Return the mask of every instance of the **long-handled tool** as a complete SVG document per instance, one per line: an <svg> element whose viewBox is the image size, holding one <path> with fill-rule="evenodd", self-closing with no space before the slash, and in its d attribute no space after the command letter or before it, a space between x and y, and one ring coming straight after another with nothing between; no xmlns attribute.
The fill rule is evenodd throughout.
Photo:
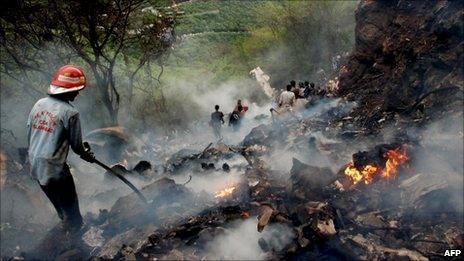
<svg viewBox="0 0 464 261"><path fill-rule="evenodd" d="M118 170L110 168L110 167L96 159L95 159L94 163L95 163L105 169L107 172L112 174L118 178L131 188L144 203L148 204L148 202L144 195L129 181L120 173L118 173ZM84 142L84 148L88 151L90 151L90 145L86 142Z"/></svg>

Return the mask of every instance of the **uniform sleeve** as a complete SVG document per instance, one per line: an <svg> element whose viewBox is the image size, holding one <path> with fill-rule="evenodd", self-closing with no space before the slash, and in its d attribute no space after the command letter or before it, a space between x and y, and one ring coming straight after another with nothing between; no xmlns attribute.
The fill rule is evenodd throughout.
<svg viewBox="0 0 464 261"><path fill-rule="evenodd" d="M71 147L74 152L79 155L84 154L85 150L82 143L82 137L80 121L78 112L69 118L67 127L68 139Z"/></svg>

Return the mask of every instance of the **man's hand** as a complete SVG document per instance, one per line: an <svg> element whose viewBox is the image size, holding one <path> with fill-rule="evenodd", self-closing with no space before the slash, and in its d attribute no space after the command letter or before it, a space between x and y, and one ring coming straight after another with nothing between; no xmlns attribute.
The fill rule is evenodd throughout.
<svg viewBox="0 0 464 261"><path fill-rule="evenodd" d="M82 159L90 163L94 163L95 162L95 158L94 153L90 151L87 151L83 153L80 156Z"/></svg>

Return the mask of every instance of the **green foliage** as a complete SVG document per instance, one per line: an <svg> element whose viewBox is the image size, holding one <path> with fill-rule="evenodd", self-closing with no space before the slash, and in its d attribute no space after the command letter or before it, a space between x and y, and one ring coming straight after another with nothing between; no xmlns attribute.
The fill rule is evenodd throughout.
<svg viewBox="0 0 464 261"><path fill-rule="evenodd" d="M182 17L177 28L176 29L179 34L183 34L207 32L221 32L246 31L256 27L257 18L256 14L261 7L265 4L263 1L211 1L207 2L202 2L186 3L179 5L179 10L186 13Z"/></svg>
<svg viewBox="0 0 464 261"><path fill-rule="evenodd" d="M271 63L267 65L270 74L278 77L282 81L286 78L306 79L309 77L314 78L317 70L322 69L329 71L332 57L343 52L350 51L354 43L354 10L357 2L351 1L286 1L282 2L268 2L266 7L260 15L263 27L271 31L276 44L268 49L271 53L278 54L269 58Z"/></svg>
<svg viewBox="0 0 464 261"><path fill-rule="evenodd" d="M121 107L130 120L134 120L148 127L174 124L171 120L184 116L195 120L195 104L191 99L188 88L203 90L214 88L224 82L234 80L250 83L248 72L258 66L271 76L273 87L281 87L283 83L292 79L301 80L314 80L317 69L330 69L331 57L342 52L350 51L354 43L354 17L355 1L193 1L171 6L171 0L147 0L152 7L142 6L130 16L129 36L120 53L114 60L113 82L121 98ZM57 66L69 62L85 64L79 52L69 52L68 44L53 40L53 35L67 38L61 21L47 20L44 14L49 6L42 5L48 1L25 1L26 6L7 5L2 11L2 27L5 31L8 47L28 66L12 66L14 62L6 51L0 53L3 64L2 75L9 74L1 80L3 86L19 86L34 96L38 96L30 87L39 84L46 86L50 75ZM174 32L178 39L167 53L165 44L147 36L157 36L160 30L151 29L150 24L163 16L176 17ZM112 35L104 50L93 52L91 44L84 42L92 37L87 31L79 33L75 27L76 36L71 38L79 41L73 44L90 56L91 64L97 54L101 63L101 52L110 57L115 54L118 38L117 34ZM88 77L90 86L84 95L90 97L87 109L91 111L105 111L100 108L106 101L96 91L96 77ZM40 37L28 39L24 31L39 25L34 29ZM112 17L95 15L98 24L107 23ZM22 37L11 37L11 29L18 30ZM105 0L90 5L101 9ZM35 23L28 24L27 17L36 17ZM30 48L28 40L32 40L39 48ZM2 94L14 95L2 87ZM97 43L105 39L103 34L98 36ZM22 79L10 78L16 75L24 75ZM85 70L90 73L92 66L84 66ZM67 2L57 1L61 5L68 6ZM104 70L109 64L102 64ZM41 26L48 22L51 26Z"/></svg>
<svg viewBox="0 0 464 261"><path fill-rule="evenodd" d="M122 93L127 86L129 101L132 97L133 80L138 71L148 62L160 58L171 45L174 39L172 32L174 12L168 12L169 6L157 9L149 4L148 0L115 0L81 1L76 0L60 1L30 1L14 1L6 4L0 20L2 34L0 34L2 51L1 64L2 73L19 82L33 85L37 83L37 73L42 80L47 81L55 69L69 62L77 64L84 68L89 82L94 83L93 89L99 100L94 101L94 105L102 105L110 117L101 117L106 120L103 125L117 125ZM128 78L125 86L114 80L121 77ZM22 75L26 77L19 78L15 75ZM116 75L116 71L123 72ZM162 4L161 0L156 3ZM124 66L124 70L119 69Z"/></svg>
<svg viewBox="0 0 464 261"><path fill-rule="evenodd" d="M249 71L258 65L269 73L275 85L280 85L292 78L302 80L315 78L316 71L320 69L329 70L332 56L345 52L350 51L354 43L354 10L357 2L353 1L207 1L205 2L191 2L179 4L179 9L183 14L176 28L177 35L181 36L179 42L175 47L167 64L169 68L174 66L187 67L191 70L208 71L214 74L213 81L222 81L230 79L247 77ZM176 74L176 79L183 76Z"/></svg>

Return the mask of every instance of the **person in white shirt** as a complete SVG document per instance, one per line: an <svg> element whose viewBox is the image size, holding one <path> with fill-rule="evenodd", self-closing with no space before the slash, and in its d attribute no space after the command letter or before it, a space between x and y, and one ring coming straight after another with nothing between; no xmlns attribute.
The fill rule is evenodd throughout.
<svg viewBox="0 0 464 261"><path fill-rule="evenodd" d="M279 98L279 107L282 108L288 109L292 107L294 105L295 101L295 94L291 91L292 87L291 85L287 85L286 90L287 91L282 92Z"/></svg>

